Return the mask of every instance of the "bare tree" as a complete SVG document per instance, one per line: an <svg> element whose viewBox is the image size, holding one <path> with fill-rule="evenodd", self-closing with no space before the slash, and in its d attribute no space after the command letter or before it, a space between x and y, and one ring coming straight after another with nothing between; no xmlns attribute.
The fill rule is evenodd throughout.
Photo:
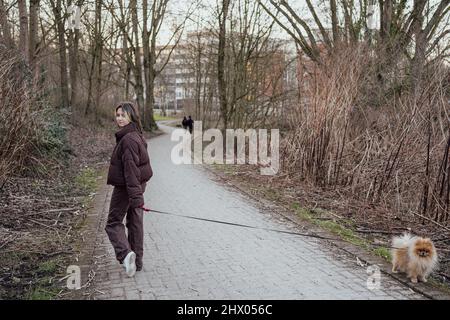
<svg viewBox="0 0 450 320"><path fill-rule="evenodd" d="M316 38L313 33L310 26L305 20L300 17L288 2L284 0L279 1L269 0L275 11L268 7L262 0L258 0L258 2L265 11L276 21L279 26L285 30L300 47L306 55L310 57L314 62L320 63L320 51L317 45ZM320 27L322 24L319 20L312 4L308 0L308 7L313 15L316 16L315 22L319 25L319 29L321 29L322 35L325 39L325 43L329 42L328 36L325 32L325 29ZM289 22L286 23L279 19L274 12L279 13ZM337 19L332 19L336 22L337 22ZM337 26L333 28L337 29ZM335 2L332 3L334 6Z"/></svg>
<svg viewBox="0 0 450 320"><path fill-rule="evenodd" d="M146 87L146 96L144 114L144 126L148 131L157 128L153 115L153 106L155 101L154 94L154 85L156 77L161 73L168 63L171 58L173 52L180 41L185 24L192 13L194 6L190 7L187 11L183 20L174 27L170 38L167 43L157 48L157 38L160 33L163 24L167 16L167 9L169 0L153 0L151 10L151 22L149 26L145 23L147 15L146 6L147 0L143 1L144 26L143 30L144 64L145 83ZM162 52L168 47L171 42L173 42L171 48L158 68L156 68L156 60L162 56Z"/></svg>
<svg viewBox="0 0 450 320"><path fill-rule="evenodd" d="M102 35L103 20L102 13L102 5L103 5L101 0L95 0L95 26L94 30L95 38L94 52L95 70L95 77L94 75L95 83L95 116L98 121L98 111L100 106L100 102L102 90L103 54L103 47L104 45Z"/></svg>
<svg viewBox="0 0 450 320"><path fill-rule="evenodd" d="M54 16L56 32L58 38L58 42L59 48L58 48L60 64L59 63L60 85L60 103L62 107L68 107L69 105L68 73L67 72L67 55L66 51L67 49L65 36L64 17L62 2L62 0L50 0L50 2Z"/></svg>
<svg viewBox="0 0 450 320"><path fill-rule="evenodd" d="M135 91L136 97L140 111L143 112L144 107L144 87L142 75L142 63L141 59L142 55L140 49L141 51L140 40L139 42L140 37L138 16L137 1L135 0L131 0L130 3L132 29L134 44L134 65L133 72L135 79Z"/></svg>
<svg viewBox="0 0 450 320"><path fill-rule="evenodd" d="M30 8L29 31L29 60L30 64L34 69L35 53L37 44L38 18L39 0L30 0Z"/></svg>
<svg viewBox="0 0 450 320"><path fill-rule="evenodd" d="M227 84L225 76L225 48L227 32L226 31L226 26L228 11L229 13L230 0L222 0L222 4L218 12L218 22L219 26L218 45L217 75L218 79L218 87L220 106L221 114L223 122L224 128L228 128L228 124L229 116L228 112L227 89Z"/></svg>
<svg viewBox="0 0 450 320"><path fill-rule="evenodd" d="M70 98L70 104L73 110L77 110L78 108L80 92L80 86L78 74L79 72L79 50L80 32L79 28L74 28L69 30L68 40L69 46L69 52L70 74L71 93ZM69 6L74 5L80 7L80 9L83 4L84 0L69 0L68 3Z"/></svg>
<svg viewBox="0 0 450 320"><path fill-rule="evenodd" d="M25 58L27 59L28 57L28 40L28 13L26 4L26 0L18 0L19 16L20 23L19 40L19 50L23 53Z"/></svg>
<svg viewBox="0 0 450 320"><path fill-rule="evenodd" d="M7 10L5 2L5 0L0 0L0 22L1 32L0 36L1 36L3 41L2 41L8 48L12 48L15 46L11 35L11 31L7 16Z"/></svg>
<svg viewBox="0 0 450 320"><path fill-rule="evenodd" d="M439 23L445 15L449 13L450 7L449 8L450 0L442 0L436 9L426 25L424 25L425 15L418 15L415 20L416 20L412 28L415 39L415 45L414 56L412 62L412 76L415 87L419 86L422 76L422 72L426 62L426 57L427 49L436 32ZM424 1L415 1L415 6L420 7ZM448 34L449 30L441 32Z"/></svg>
<svg viewBox="0 0 450 320"><path fill-rule="evenodd" d="M435 45L434 40L440 41L449 32L438 27L448 13L450 0L441 0L434 4L429 0L414 0L412 9L408 11L407 0L379 0L380 24L376 49L380 61L377 73L380 80L384 81L385 74L400 60L406 58L412 61L411 66L413 79L420 78L430 44ZM288 1L258 0L259 3L274 20L282 28L295 40L305 54L314 61L320 64L320 56L325 53L330 54L341 40L348 44L356 43L364 39L363 33L367 31L367 8L370 3L365 0L359 0L358 10L354 0L329 1L328 7L324 1L325 9L331 16L333 40L331 41L327 30L323 27L323 23L317 14L317 5L312 4L311 0L306 0L309 11L314 19L314 25L306 22ZM325 45L326 50L322 54L317 45L317 36L312 32L313 28L318 28L320 36L319 41ZM341 11L343 15L343 26L339 21L338 16ZM410 45L414 45L413 54L410 58ZM283 19L276 16L273 12L279 13Z"/></svg>
<svg viewBox="0 0 450 320"><path fill-rule="evenodd" d="M155 79L162 71L170 59L173 51L181 38L182 31L185 23L192 10L188 10L183 22L176 26L167 44L161 46L157 46L157 41L164 21L167 16L167 9L169 0L156 0L152 1L150 6L147 0L142 1L142 24L140 23L137 4L137 1L131 0L129 6L129 10L131 14L131 37L128 33L128 26L130 21L128 20L124 5L120 1L120 17L114 9L110 9L113 19L117 22L122 34L124 40L122 57L127 66L126 69L127 79L131 70L134 77L134 81L125 81L132 84L135 92L136 98L140 111L143 116L143 127L147 130L152 130L156 128L156 124L153 115L153 106L155 101L154 94L154 85ZM169 54L164 57L165 61L161 64L159 68L155 67L156 61L163 51L168 48L170 42L175 42L170 47Z"/></svg>

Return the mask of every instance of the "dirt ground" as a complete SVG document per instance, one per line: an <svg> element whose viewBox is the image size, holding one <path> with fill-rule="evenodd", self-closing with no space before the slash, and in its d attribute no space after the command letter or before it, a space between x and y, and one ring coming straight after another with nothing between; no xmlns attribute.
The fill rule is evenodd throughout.
<svg viewBox="0 0 450 320"><path fill-rule="evenodd" d="M78 245L81 236L79 232L91 199L95 194L97 179L97 168L107 161L115 142L113 135L115 128L109 127L93 130L78 126L69 127L70 155L68 159L57 164L45 175L34 175L32 171L25 176L10 178L0 192L0 299L57 299L64 281L60 279L66 275L67 261L73 260L78 253Z"/></svg>

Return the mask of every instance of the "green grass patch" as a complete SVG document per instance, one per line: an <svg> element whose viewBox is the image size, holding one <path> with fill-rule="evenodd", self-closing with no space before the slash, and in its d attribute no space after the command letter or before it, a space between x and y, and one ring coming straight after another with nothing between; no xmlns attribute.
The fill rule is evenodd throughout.
<svg viewBox="0 0 450 320"><path fill-rule="evenodd" d="M61 289L58 284L55 280L55 277L61 272L61 268L60 264L64 264L63 258L59 257L48 260L40 262L34 276L39 277L35 284L29 289L27 293L26 298L30 300L51 300L56 298Z"/></svg>
<svg viewBox="0 0 450 320"><path fill-rule="evenodd" d="M372 250L376 255L381 257L389 261L391 261L391 254L389 249L384 247L380 247Z"/></svg>
<svg viewBox="0 0 450 320"><path fill-rule="evenodd" d="M154 119L155 121L170 120L176 120L178 119L173 117L167 116L163 116L158 114L154 114Z"/></svg>
<svg viewBox="0 0 450 320"><path fill-rule="evenodd" d="M38 272L44 273L47 274L51 274L56 272L58 268L58 264L57 260L49 260L41 263L38 268Z"/></svg>
<svg viewBox="0 0 450 320"><path fill-rule="evenodd" d="M41 273L43 273L48 274L56 271L57 269L57 264L55 261L51 260L47 261L46 261L40 264L37 271Z"/></svg>
<svg viewBox="0 0 450 320"><path fill-rule="evenodd" d="M75 178L75 184L80 188L87 193L91 193L97 190L97 180L98 174L95 169L89 168L84 168Z"/></svg>
<svg viewBox="0 0 450 320"><path fill-rule="evenodd" d="M300 217L338 236L342 239L355 245L367 248L369 247L369 242L363 238L360 237L356 234L349 228L337 222L330 220L324 220L320 219L322 215L326 215L326 211L321 209L317 209L311 210L301 207L298 203L292 203L291 207L293 208ZM344 218L342 222L351 225L355 224L353 222Z"/></svg>
<svg viewBox="0 0 450 320"><path fill-rule="evenodd" d="M324 221L318 220L317 224L327 230L339 236L344 240L356 245L360 246L367 247L367 241L364 239L356 235L352 230L345 227L333 221Z"/></svg>
<svg viewBox="0 0 450 320"><path fill-rule="evenodd" d="M55 258L44 261L37 255L19 251L4 254L0 254L0 258L3 262L2 264L3 270L8 273L12 273L12 278L8 278L8 285L3 287L0 284L0 299L11 299L46 300L54 299L61 289L54 280L61 268L58 263L62 263L60 258Z"/></svg>
<svg viewBox="0 0 450 320"><path fill-rule="evenodd" d="M372 248L369 241L357 235L351 228L356 226L354 222L345 218L341 222L351 227L350 228L340 223L334 221L328 220L323 220L319 219L322 214L326 214L326 211L319 209L310 210L302 207L297 203L292 203L291 208L295 210L298 215L302 218L338 236L343 240L363 248L388 261L391 262L391 254L389 248L383 247Z"/></svg>
<svg viewBox="0 0 450 320"><path fill-rule="evenodd" d="M55 299L59 292L60 291L56 288L48 287L41 285L39 285L31 290L28 294L27 299L30 300L50 300Z"/></svg>

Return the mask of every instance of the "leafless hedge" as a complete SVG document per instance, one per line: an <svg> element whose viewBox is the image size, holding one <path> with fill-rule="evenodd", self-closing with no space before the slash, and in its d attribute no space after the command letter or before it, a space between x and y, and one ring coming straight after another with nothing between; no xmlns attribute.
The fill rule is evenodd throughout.
<svg viewBox="0 0 450 320"><path fill-rule="evenodd" d="M0 46L0 99L1 103L0 122L0 188L4 183L9 175L20 170L28 151L30 150L33 133L35 129L35 123L30 109L33 103L34 97L30 85L30 77L29 70L22 58L16 52L4 50Z"/></svg>
<svg viewBox="0 0 450 320"><path fill-rule="evenodd" d="M362 46L345 50L328 59L321 68L317 68L313 73L304 94L306 98L291 115L291 129L282 143L284 166L288 171L325 188L330 187L373 204L381 204L396 212L414 214L422 219L448 223L450 219L450 166L449 155L450 141L449 70L448 66L436 63L429 66L418 91L403 87L400 93L394 89L383 91L383 99L376 104L370 92L382 92L381 84L368 78L375 64L368 49Z"/></svg>

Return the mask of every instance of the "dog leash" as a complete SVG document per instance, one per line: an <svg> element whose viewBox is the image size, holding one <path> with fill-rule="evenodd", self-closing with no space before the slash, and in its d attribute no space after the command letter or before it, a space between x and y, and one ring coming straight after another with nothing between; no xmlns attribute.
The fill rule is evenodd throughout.
<svg viewBox="0 0 450 320"><path fill-rule="evenodd" d="M326 240L340 240L338 239L334 239L321 236L312 234L301 233L283 230L274 229L261 227L251 226L249 225L230 222L203 218L191 216L172 213L164 211L149 209L150 212L155 212L157 213L169 215L181 217L190 219L203 221L215 223L228 225L242 227L246 228L262 230L275 232L288 234L302 236L309 236L318 238Z"/></svg>
<svg viewBox="0 0 450 320"><path fill-rule="evenodd" d="M292 235L305 237L316 238L324 240L335 241L343 241L342 239L334 238L327 237L316 234L295 232L291 231L260 227L243 224L237 223L218 220L202 218L193 216L178 214L170 212L152 209L146 209L143 211L157 213L185 218L190 219L209 222L214 223L234 226L246 228L251 229L255 229ZM398 248L389 246L378 244L372 244L370 245L387 248L396 249Z"/></svg>

